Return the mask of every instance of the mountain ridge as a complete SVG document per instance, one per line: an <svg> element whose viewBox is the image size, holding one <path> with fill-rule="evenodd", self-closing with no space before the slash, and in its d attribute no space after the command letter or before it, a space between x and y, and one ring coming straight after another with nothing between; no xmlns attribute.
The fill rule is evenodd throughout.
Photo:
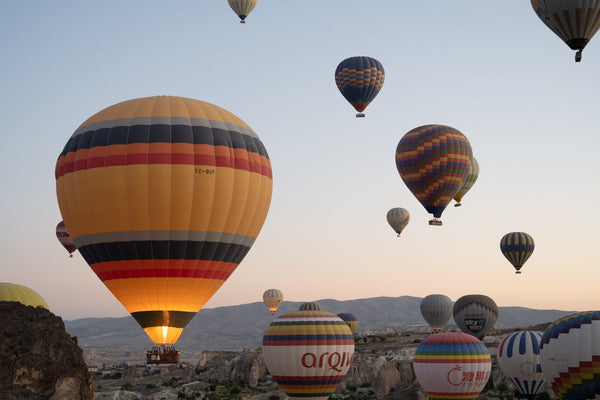
<svg viewBox="0 0 600 400"><path fill-rule="evenodd" d="M284 301L273 317L262 301L232 306L226 306L200 310L185 329L177 343L178 348L184 349L221 350L238 350L260 347L265 328L278 316L298 309L303 302ZM408 296L390 297L379 297L349 300L322 299L317 301L323 310L335 313L350 312L356 316L359 322L357 335L364 335L387 329L399 331L418 330L427 330L428 326L420 312L421 297ZM133 351L151 348L152 343L133 318L128 316L115 318L107 317L77 319L65 322L66 329L72 335L78 337L79 343L83 348L126 348ZM515 306L499 307L499 314L496 328L520 328L553 321L565 315L575 312L551 309L543 310ZM455 329L452 317L447 325L447 329Z"/></svg>

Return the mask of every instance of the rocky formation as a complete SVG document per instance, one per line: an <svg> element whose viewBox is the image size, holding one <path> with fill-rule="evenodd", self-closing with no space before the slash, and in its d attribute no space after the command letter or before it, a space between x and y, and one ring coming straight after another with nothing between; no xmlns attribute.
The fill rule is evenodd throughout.
<svg viewBox="0 0 600 400"><path fill-rule="evenodd" d="M8 400L16 399L41 400L82 400L93 399L93 385L92 378L84 361L82 350L78 347L76 338L72 338L66 333L63 320L44 308L27 306L14 302L0 302L0 369L0 398Z"/></svg>
<svg viewBox="0 0 600 400"><path fill-rule="evenodd" d="M255 350L245 350L241 352L231 352L209 351L204 351L198 365L199 368L206 368L210 371L209 376L209 381L222 382L231 382L236 383L245 382L249 387L254 388L259 387L259 380L264 380L267 376L267 370L261 349Z"/></svg>

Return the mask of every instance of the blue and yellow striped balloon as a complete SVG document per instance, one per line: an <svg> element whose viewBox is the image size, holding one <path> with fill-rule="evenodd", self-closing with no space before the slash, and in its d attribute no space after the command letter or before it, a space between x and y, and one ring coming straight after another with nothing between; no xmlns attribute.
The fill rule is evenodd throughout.
<svg viewBox="0 0 600 400"><path fill-rule="evenodd" d="M527 261L534 251L535 245L533 238L528 234L524 232L512 232L503 236L500 243L500 248L502 253L516 269L516 274L521 274L520 270L526 261Z"/></svg>
<svg viewBox="0 0 600 400"><path fill-rule="evenodd" d="M344 378L350 367L354 356L354 339L350 329L343 320L334 314L323 311L294 311L282 315L274 320L266 329L262 342L262 349L266 365L273 378L290 399L302 399L325 400L334 392L338 385Z"/></svg>

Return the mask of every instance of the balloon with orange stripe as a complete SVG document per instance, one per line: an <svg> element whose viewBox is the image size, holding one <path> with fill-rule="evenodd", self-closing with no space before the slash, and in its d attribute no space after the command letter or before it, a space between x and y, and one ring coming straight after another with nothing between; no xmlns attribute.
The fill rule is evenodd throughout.
<svg viewBox="0 0 600 400"><path fill-rule="evenodd" d="M272 190L272 175L270 161L264 146L254 131L235 115L213 104L182 97L158 96L130 100L113 105L90 117L74 132L58 158L55 172L58 203L66 227L79 251L99 278L132 315L156 344L174 344L187 324L228 278L247 254L261 229L269 208Z"/></svg>
<svg viewBox="0 0 600 400"><path fill-rule="evenodd" d="M468 334L456 332L444 332L431 335L421 342L417 347L413 361L415 375L419 383L430 399L475 399L484 388L491 374L491 359L490 354L485 345L478 339Z"/></svg>
<svg viewBox="0 0 600 400"><path fill-rule="evenodd" d="M354 339L352 333L346 323L336 315L325 311L302 309L297 311L289 312L278 317L266 329L262 342L262 350L267 368L281 389L292 399L301 399L326 400L332 394L348 372L354 356Z"/></svg>

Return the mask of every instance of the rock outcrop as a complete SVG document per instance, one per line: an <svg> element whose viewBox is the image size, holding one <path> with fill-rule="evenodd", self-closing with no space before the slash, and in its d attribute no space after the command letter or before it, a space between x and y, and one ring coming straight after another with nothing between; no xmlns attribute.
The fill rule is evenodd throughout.
<svg viewBox="0 0 600 400"><path fill-rule="evenodd" d="M261 349L255 350L246 350L238 352L204 351L198 365L199 368L207 368L210 372L208 380L218 382L229 382L238 383L243 382L247 383L249 387L254 388L258 387L259 381L267 376L267 370Z"/></svg>
<svg viewBox="0 0 600 400"><path fill-rule="evenodd" d="M93 381L84 360L82 350L78 347L76 339L69 336L65 329L63 320L44 308L35 308L15 302L0 302L0 369L0 398L7 400L89 400L93 399Z"/></svg>

